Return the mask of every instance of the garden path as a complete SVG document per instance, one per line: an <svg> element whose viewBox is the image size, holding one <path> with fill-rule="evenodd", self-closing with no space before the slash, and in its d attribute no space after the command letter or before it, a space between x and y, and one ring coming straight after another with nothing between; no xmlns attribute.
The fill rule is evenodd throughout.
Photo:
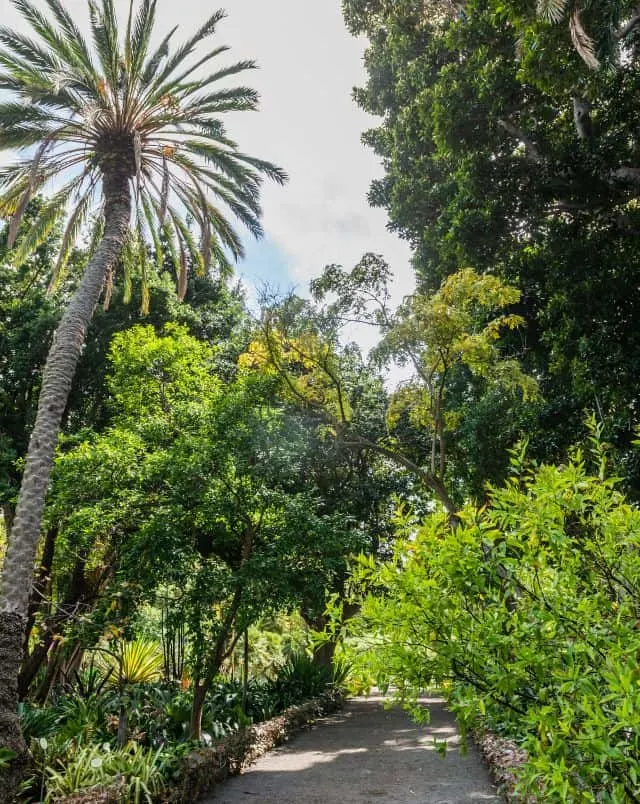
<svg viewBox="0 0 640 804"><path fill-rule="evenodd" d="M454 719L439 699L424 699L431 711L431 725L417 727L400 708L385 710L383 697L352 699L340 713L319 720L310 730L296 735L289 743L265 755L241 775L226 782L205 804L260 804L269 802L275 804L401 804L455 804L501 801L478 754L471 746L466 757L458 748L459 738ZM443 759L435 749L434 740L448 742L446 755Z"/></svg>

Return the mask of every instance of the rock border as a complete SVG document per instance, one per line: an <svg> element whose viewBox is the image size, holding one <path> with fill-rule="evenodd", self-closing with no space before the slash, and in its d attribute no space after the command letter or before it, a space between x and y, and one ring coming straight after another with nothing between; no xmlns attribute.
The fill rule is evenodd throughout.
<svg viewBox="0 0 640 804"><path fill-rule="evenodd" d="M240 730L219 741L215 746L194 750L185 759L182 770L182 778L162 801L171 804L192 804L211 792L228 777L237 775L264 754L286 741L295 733L313 724L319 718L341 709L345 699L342 693L337 691L324 694L303 704L290 707L273 719Z"/></svg>
<svg viewBox="0 0 640 804"><path fill-rule="evenodd" d="M528 753L513 741L501 737L488 730L476 730L473 735L474 741L490 771L499 793L508 804L536 804L541 800L536 797L530 796L523 798L521 793L515 793L518 770L528 760Z"/></svg>

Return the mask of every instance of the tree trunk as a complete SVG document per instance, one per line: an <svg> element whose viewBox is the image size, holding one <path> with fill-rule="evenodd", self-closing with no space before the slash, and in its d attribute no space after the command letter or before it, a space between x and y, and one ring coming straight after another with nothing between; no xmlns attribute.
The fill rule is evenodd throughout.
<svg viewBox="0 0 640 804"><path fill-rule="evenodd" d="M338 643L332 639L324 642L321 645L314 647L313 656L314 663L324 667L332 668L335 651Z"/></svg>
<svg viewBox="0 0 640 804"><path fill-rule="evenodd" d="M242 588L238 585L229 609L216 640L215 647L202 675L199 680L194 678L194 694L190 722L189 739L201 740L201 720L205 700L213 679L218 673L227 655L225 651L225 645L231 632L242 598ZM230 650L233 650L236 641L234 640Z"/></svg>
<svg viewBox="0 0 640 804"><path fill-rule="evenodd" d="M4 519L6 537L9 538L11 533L12 528L15 514L14 506L10 503L7 502L2 505L2 511Z"/></svg>
<svg viewBox="0 0 640 804"><path fill-rule="evenodd" d="M0 787L0 803L7 804L16 801L15 792L27 766L26 745L23 738L17 713L17 681L21 657L24 620L18 613L3 611L0 614L0 679L0 745L14 752L15 758L3 772Z"/></svg>
<svg viewBox="0 0 640 804"><path fill-rule="evenodd" d="M42 705L47 699L51 690L59 675L61 665L64 660L62 643L59 641L54 641L52 646L48 654L48 664L43 678L37 688L33 697L34 701Z"/></svg>
<svg viewBox="0 0 640 804"><path fill-rule="evenodd" d="M39 642L25 659L21 667L18 680L18 691L19 699L23 700L28 696L30 688L40 669L46 660L56 635L53 630L47 630L41 637Z"/></svg>
<svg viewBox="0 0 640 804"><path fill-rule="evenodd" d="M45 502L60 426L89 324L101 293L107 272L119 257L125 238L131 212L131 202L129 182L130 168L126 160L115 160L104 174L105 223L104 234L93 256L88 263L80 283L64 313L54 337L45 365L36 419L29 444L19 498L5 559L0 597L0 746L18 745L22 748L17 710L17 678L22 657L31 588ZM0 784L0 796L8 795L10 801L15 792Z"/></svg>
<svg viewBox="0 0 640 804"><path fill-rule="evenodd" d="M246 716L247 710L248 689L249 673L249 645L248 628L245 628L244 633L243 658L243 679L242 702L242 711Z"/></svg>
<svg viewBox="0 0 640 804"><path fill-rule="evenodd" d="M202 715L208 687L208 683L200 682L194 685L194 694L190 719L189 738L193 740L200 740L202 731Z"/></svg>
<svg viewBox="0 0 640 804"><path fill-rule="evenodd" d="M127 744L128 724L127 709L125 704L122 702L119 708L118 731L118 744L121 749Z"/></svg>

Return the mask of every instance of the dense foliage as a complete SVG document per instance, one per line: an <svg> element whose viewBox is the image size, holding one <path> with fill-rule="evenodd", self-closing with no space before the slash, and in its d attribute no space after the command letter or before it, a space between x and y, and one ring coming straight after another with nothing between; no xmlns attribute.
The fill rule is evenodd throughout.
<svg viewBox="0 0 640 804"><path fill-rule="evenodd" d="M632 3L539 4L539 10L556 8L555 15L538 17L523 3L473 0L457 13L453 6L413 0L398 2L344 0L345 17L352 32L369 36L366 86L355 90L355 99L364 110L381 117L380 125L365 133L364 140L382 159L386 172L371 185L370 203L387 209L391 227L412 244L418 283L434 291L444 276L465 267L498 274L522 290L517 311L528 323L513 345L522 355L528 368L540 378L545 405L533 416L525 409L516 416L530 433L532 452L546 460L557 460L579 436L584 408L598 410L630 464L625 480L637 486L631 449L638 377L637 294L628 291L638 285L638 140L635 118L638 73L637 26L617 40L612 31L628 20L638 22ZM492 480L504 476L491 454L499 399L490 407L473 398L468 408L467 441L472 458ZM572 45L569 25L552 22L576 9L604 64L600 70L591 70ZM461 385L460 394L469 399L468 387ZM584 108L583 124L575 121Z"/></svg>
<svg viewBox="0 0 640 804"><path fill-rule="evenodd" d="M617 482L606 477L604 460L599 475L591 475L580 452L565 467L531 466L514 456L511 477L503 489L492 489L487 508L467 507L460 512L461 525L453 531L442 517L430 517L419 524L406 515L399 524L403 537L389 563L379 567L370 558L359 561L353 583L365 591L360 618L353 628L367 648L359 657L382 686L394 685L406 701L415 701L425 686L435 684L445 691L460 720L468 729L487 725L522 742L530 756L521 778L521 792L542 795L544 801L636 801L639 775L638 740L638 548L640 517L616 488Z"/></svg>
<svg viewBox="0 0 640 804"><path fill-rule="evenodd" d="M33 574L18 683L21 725L33 760L22 798L50 802L93 786L115 786L122 801L161 801L190 755L306 699L343 685L391 688L418 718L428 716L418 699L427 687L444 693L468 736L485 728L527 749L516 796L552 802L636 802L640 786L638 673L640 592L637 428L640 144L636 120L640 16L629 3L540 1L536 7L494 0L472 0L463 7L422 0L343 0L346 27L368 37L366 87L355 89L355 101L381 120L363 139L382 158L384 175L372 183L369 201L388 210L390 227L411 244L418 289L394 308L391 304L393 271L381 255L366 253L354 268L329 264L311 284L311 297L267 298L255 317L231 280L228 257L242 254L242 243L197 188L210 184L245 225L259 233L257 191L262 174L281 181L282 171L240 153L216 121L189 147L210 162L192 162L179 149L155 153L151 135L163 124L205 125L192 99L195 83L182 79L147 110L148 150L128 165L140 211L108 278L105 304L96 310L65 402ZM4 101L0 111L29 142L53 126L58 150L33 154L5 176L10 188L0 242L0 560L4 560L53 333L93 259L96 243L78 236L96 187L79 196L83 210L58 227L54 213L68 188L49 198L33 195L68 144L66 127ZM155 3L146 3L129 31L122 65L106 64L104 84L87 68L83 43L69 44L73 22L57 0L45 0L65 34L60 40L27 3L21 4L50 48L85 73L79 88L60 87L78 125L77 95L105 96L104 121L136 93L135 71L146 57L150 95L222 18L216 13L163 69L169 39L155 53L146 49ZM30 85L54 63L43 45L33 70L23 60L34 44L15 40L8 69ZM254 107L255 93L243 88L208 95L202 114ZM91 23L104 57L116 22L112 4L105 0ZM378 329L378 343L368 356L343 333L355 321ZM383 371L396 362L410 374L397 388L388 388ZM22 756L10 747L0 749L0 773L15 770ZM192 206L201 243L175 205ZM88 127L97 170L104 142ZM253 66L244 61L212 76L213 81ZM47 174L24 181L41 162Z"/></svg>

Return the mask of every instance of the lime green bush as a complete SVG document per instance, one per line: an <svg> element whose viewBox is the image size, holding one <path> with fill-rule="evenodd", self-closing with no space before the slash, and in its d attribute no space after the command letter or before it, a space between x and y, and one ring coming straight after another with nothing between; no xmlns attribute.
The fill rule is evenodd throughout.
<svg viewBox="0 0 640 804"><path fill-rule="evenodd" d="M567 466L526 469L520 459L513 459L513 475L504 488L492 490L488 507L466 507L455 530L443 516L433 515L418 526L407 517L399 523L400 539L393 560L381 567L362 557L353 577L362 597L362 611L352 627L362 649L356 659L373 673L379 685L393 685L409 706L425 687L436 685L445 691L465 728L487 725L522 742L531 757L520 778L521 793L538 791L546 802L621 802L640 801L640 512L628 504L602 468L597 476L590 475L580 454Z"/></svg>

